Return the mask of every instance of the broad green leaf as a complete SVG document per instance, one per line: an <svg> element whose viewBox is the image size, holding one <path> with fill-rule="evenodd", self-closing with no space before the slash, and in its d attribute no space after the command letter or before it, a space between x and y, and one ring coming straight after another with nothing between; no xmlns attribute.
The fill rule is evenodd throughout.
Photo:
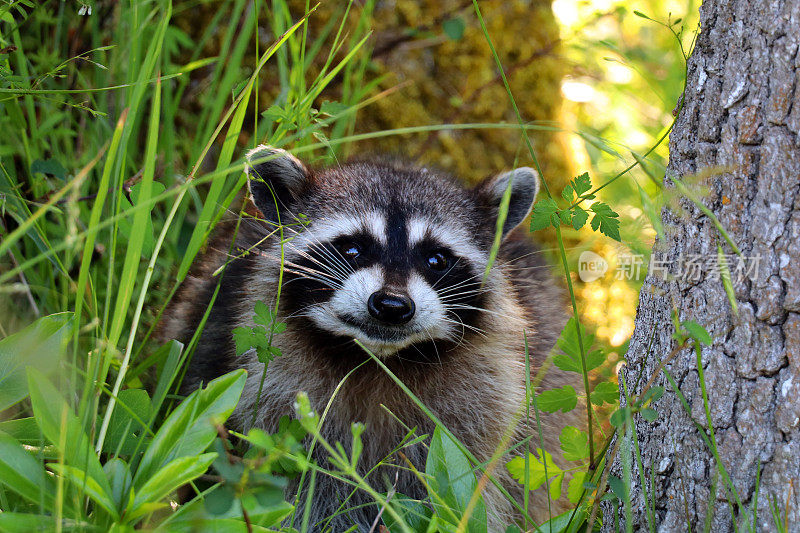
<svg viewBox="0 0 800 533"><path fill-rule="evenodd" d="M55 518L51 516L17 512L2 512L0 515L0 532L7 533L29 533L32 531L53 531L55 524Z"/></svg>
<svg viewBox="0 0 800 533"><path fill-rule="evenodd" d="M112 516L115 520L119 520L119 514L109 488L101 486L98 482L81 469L64 464L54 463L50 463L49 468L69 481L79 489Z"/></svg>
<svg viewBox="0 0 800 533"><path fill-rule="evenodd" d="M57 369L71 329L71 313L61 313L43 317L19 332L0 340L0 411L7 409L27 397L28 389L25 367L34 367L48 375Z"/></svg>
<svg viewBox="0 0 800 533"><path fill-rule="evenodd" d="M146 391L139 389L126 389L119 393L117 406L112 415L107 436L104 442L103 450L110 453L129 455L133 453L139 440L144 432L151 413L150 399Z"/></svg>
<svg viewBox="0 0 800 533"><path fill-rule="evenodd" d="M562 352L553 358L553 362L559 369L578 373L582 373L581 356L580 345L578 341L578 334L576 330L574 317L570 317L561 334L557 342L556 349ZM594 341L594 337L586 333L585 328L580 324L581 336L583 340L583 346L586 353L586 359L587 371L591 370L600 366L605 361L605 354L600 350L592 350L590 349Z"/></svg>
<svg viewBox="0 0 800 533"><path fill-rule="evenodd" d="M464 34L466 26L464 20L460 17L455 17L445 20L442 24L442 29L449 39L454 40L458 40L462 38Z"/></svg>
<svg viewBox="0 0 800 533"><path fill-rule="evenodd" d="M619 215L610 208L607 204L600 202L596 202L589 208L594 214L591 222L591 226L594 231L599 231L603 234L615 240L620 241L619 227L620 223L618 219Z"/></svg>
<svg viewBox="0 0 800 533"><path fill-rule="evenodd" d="M410 527L412 531L427 531L432 517L433 512L430 508L419 501L410 498L401 494L396 494L388 502L400 516L405 523ZM384 512L382 516L383 522L390 533L397 533L403 530L401 525L394 519L390 513Z"/></svg>
<svg viewBox="0 0 800 533"><path fill-rule="evenodd" d="M603 403L613 404L619 400L619 392L618 385L609 381L605 381L596 385L591 394L591 403L600 407Z"/></svg>
<svg viewBox="0 0 800 533"><path fill-rule="evenodd" d="M181 486L205 473L216 457L217 453L209 453L196 456L178 458L167 464L146 481L135 493L133 507L129 515L132 518L139 516L139 512L143 505L149 503L158 503L165 497Z"/></svg>
<svg viewBox="0 0 800 533"><path fill-rule="evenodd" d="M649 422L655 421L658 417L658 412L651 408L644 408L639 411L643 418Z"/></svg>
<svg viewBox="0 0 800 533"><path fill-rule="evenodd" d="M537 405L540 410L550 413L560 410L566 413L573 409L577 404L577 394L574 388L570 385L566 385L560 388L548 390L544 391L537 396Z"/></svg>
<svg viewBox="0 0 800 533"><path fill-rule="evenodd" d="M7 434L0 432L0 484L30 501L36 504L43 503L46 509L51 509L53 504L53 497L55 493L55 486L52 480L46 473L42 463L25 450L19 442Z"/></svg>
<svg viewBox="0 0 800 533"><path fill-rule="evenodd" d="M706 329L698 323L692 320L687 320L682 323L683 326L691 336L691 337L705 345L711 345L713 342L712 338Z"/></svg>
<svg viewBox="0 0 800 533"><path fill-rule="evenodd" d="M551 500L556 501L561 498L563 480L565 475L563 471L555 477L550 481L548 493Z"/></svg>
<svg viewBox="0 0 800 533"><path fill-rule="evenodd" d="M639 403L644 404L649 401L654 402L658 401L663 395L666 390L662 387L658 386L654 386L649 389L643 396Z"/></svg>
<svg viewBox="0 0 800 533"><path fill-rule="evenodd" d="M42 434L33 417L24 417L0 422L0 432L4 432L23 444L36 445L40 445L42 441Z"/></svg>
<svg viewBox="0 0 800 533"><path fill-rule="evenodd" d="M217 433L216 424L223 424L235 407L243 389L247 373L240 369L224 375L210 382L206 388L194 392L181 403L166 419L154 437L144 454L134 479L134 487L140 488L165 465L179 457L195 456L203 452L212 442Z"/></svg>
<svg viewBox="0 0 800 533"><path fill-rule="evenodd" d="M564 453L563 458L570 461L579 461L589 457L588 434L575 427L569 426L565 426L562 430L559 439L561 444L561 448Z"/></svg>
<svg viewBox="0 0 800 533"><path fill-rule="evenodd" d="M431 440L425 470L430 479L429 487L437 495L432 497L436 513L440 519L450 523L457 522L461 517L477 487L477 481L474 471L467 458L450 437L437 426ZM483 532L487 531L486 510L481 497L468 522L467 531ZM442 509L438 503L441 499L450 509Z"/></svg>
<svg viewBox="0 0 800 533"><path fill-rule="evenodd" d="M34 417L43 434L51 443L57 447L63 446L62 452L67 465L87 474L89 478L96 482L98 490L102 492L107 500L111 500L111 490L99 460L82 428L80 421L71 409L63 397L47 378L39 370L27 368L28 382Z"/></svg>
<svg viewBox="0 0 800 533"><path fill-rule="evenodd" d="M544 198L535 204L531 216L531 231L535 231L543 229L553 224L552 217L558 210L558 207L555 201L551 198Z"/></svg>
<svg viewBox="0 0 800 533"><path fill-rule="evenodd" d="M119 458L115 458L108 461L103 467L111 486L113 502L120 513L128 510L133 503L132 479L129 467L126 462Z"/></svg>
<svg viewBox="0 0 800 533"><path fill-rule="evenodd" d="M572 478L568 484L567 495L570 502L576 505L580 499L584 489L583 485L586 478L586 472L574 472Z"/></svg>

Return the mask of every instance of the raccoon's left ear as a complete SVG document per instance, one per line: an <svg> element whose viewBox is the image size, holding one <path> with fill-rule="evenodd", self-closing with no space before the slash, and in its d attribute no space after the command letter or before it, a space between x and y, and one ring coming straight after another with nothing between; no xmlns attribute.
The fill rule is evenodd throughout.
<svg viewBox="0 0 800 533"><path fill-rule="evenodd" d="M255 205L267 220L276 223L280 220L285 223L290 215L291 211L310 183L310 173L302 162L285 150L266 145L261 145L247 153L247 163L245 171L248 175L248 182L252 200Z"/></svg>
<svg viewBox="0 0 800 533"><path fill-rule="evenodd" d="M503 197L510 184L511 194L507 214L502 232L504 237L521 223L530 212L539 188L539 181L537 172L533 169L528 167L521 167L514 170L486 179L475 188L496 218L499 214L499 208Z"/></svg>

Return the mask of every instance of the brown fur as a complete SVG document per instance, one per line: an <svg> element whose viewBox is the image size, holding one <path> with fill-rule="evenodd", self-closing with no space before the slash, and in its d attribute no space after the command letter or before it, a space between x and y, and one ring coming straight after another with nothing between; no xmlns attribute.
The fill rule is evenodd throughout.
<svg viewBox="0 0 800 533"><path fill-rule="evenodd" d="M235 368L248 369L247 384L241 400L229 423L241 431L249 428L256 407L255 425L273 432L281 415L291 414L297 392L306 391L315 410L322 412L346 374L365 360L369 360L341 384L321 430L326 439L349 447L351 421L365 422L364 450L360 463L364 474L375 464L388 458L388 465L372 473L368 479L376 490L385 492L389 483L399 492L413 498L425 498L424 488L393 451L410 428L417 428L417 434L431 434L434 426L387 374L359 348L352 344L346 357L332 358L310 341L302 323L288 318L288 330L274 338L283 355L269 364L259 406L254 405L263 367L253 356L236 358L230 332L235 326L251 325L255 301L275 302L276 263L263 258L276 252L274 238L257 246L257 251L230 263L222 277L220 292L197 348L184 385L187 392L215 376ZM540 368L566 320L562 292L551 278L545 260L519 229L506 237L489 278L486 308L494 311L479 318L484 336L466 331L461 343L442 344L433 360L410 360L390 355L383 362L466 446L480 461L489 461L509 427L516 426L509 447L537 431L518 419L524 415L525 383L525 354L522 331L528 335L532 376ZM232 225L224 226L169 309L162 330L161 338L188 341L205 311L219 279L210 276L226 259ZM351 487L324 476L317 476L311 523L316 531L350 493ZM365 492L357 491L344 507L354 509L335 518L327 525L330 531L343 531L356 522L365 532L379 511ZM500 531L518 517L500 492L490 483L484 493L491 531ZM542 426L546 449L558 457L560 429L565 425L581 425L575 413L545 416ZM243 220L236 247L245 250L261 240L266 229L256 221ZM552 368L544 375L540 390L576 383L576 376ZM521 502L522 486L507 475L505 456L492 474ZM540 489L532 494L531 515L538 523L548 518L547 494ZM426 448L421 443L401 450L418 469L424 471ZM317 445L315 458L325 466L325 455ZM339 195L334 182L324 186ZM564 507L564 501L554 504L554 512ZM531 449L538 447L538 436L530 444Z"/></svg>

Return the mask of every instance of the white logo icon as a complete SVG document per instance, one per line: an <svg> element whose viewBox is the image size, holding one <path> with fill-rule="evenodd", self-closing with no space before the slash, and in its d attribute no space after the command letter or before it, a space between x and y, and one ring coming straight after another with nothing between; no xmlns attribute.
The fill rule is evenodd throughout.
<svg viewBox="0 0 800 533"><path fill-rule="evenodd" d="M589 251L583 251L579 257L579 264L578 273L581 280L586 283L596 280L603 276L608 271L608 264L606 260L595 252Z"/></svg>

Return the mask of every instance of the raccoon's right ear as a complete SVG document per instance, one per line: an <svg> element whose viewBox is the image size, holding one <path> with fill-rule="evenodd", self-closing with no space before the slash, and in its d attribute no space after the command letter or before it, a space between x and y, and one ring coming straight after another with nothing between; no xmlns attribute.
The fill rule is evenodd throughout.
<svg viewBox="0 0 800 533"><path fill-rule="evenodd" d="M266 145L260 145L246 154L247 164L245 170L248 176L248 182L252 200L255 205L266 219L276 224L279 220L285 224L292 209L309 185L310 181L310 173L303 163L287 151Z"/></svg>

